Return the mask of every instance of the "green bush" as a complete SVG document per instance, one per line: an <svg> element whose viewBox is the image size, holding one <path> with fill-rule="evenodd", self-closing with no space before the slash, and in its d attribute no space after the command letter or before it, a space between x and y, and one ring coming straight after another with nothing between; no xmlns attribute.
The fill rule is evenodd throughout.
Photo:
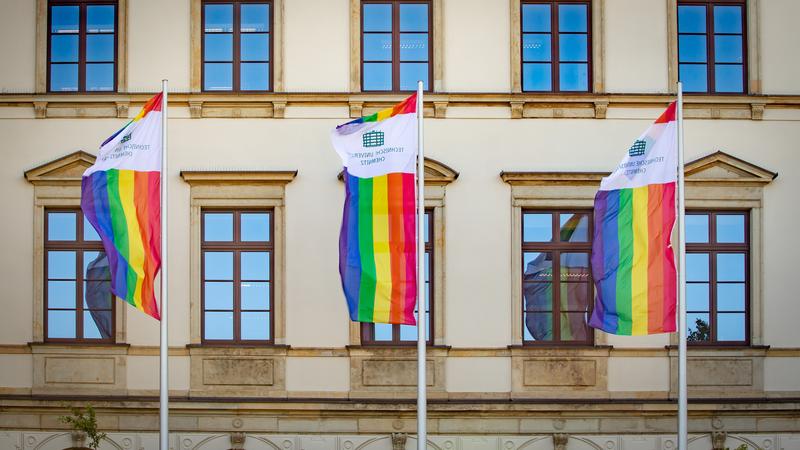
<svg viewBox="0 0 800 450"><path fill-rule="evenodd" d="M100 441L106 437L106 433L98 433L97 426L96 413L91 405L87 405L85 411L78 407L70 407L72 415L59 417L59 421L69 425L75 431L80 431L86 433L87 437L90 441L88 447L95 450L100 446Z"/></svg>

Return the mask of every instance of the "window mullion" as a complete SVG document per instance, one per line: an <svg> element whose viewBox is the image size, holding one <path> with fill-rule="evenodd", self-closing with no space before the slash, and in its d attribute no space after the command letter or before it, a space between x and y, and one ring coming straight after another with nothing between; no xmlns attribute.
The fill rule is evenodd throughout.
<svg viewBox="0 0 800 450"><path fill-rule="evenodd" d="M78 92L86 92L86 54L87 8L86 4L82 3L79 8L79 44L78 67Z"/></svg>
<svg viewBox="0 0 800 450"><path fill-rule="evenodd" d="M400 22L399 18L400 12L400 6L398 2L392 2L392 91L400 91Z"/></svg>
<svg viewBox="0 0 800 450"><path fill-rule="evenodd" d="M706 7L707 11L706 17L707 21L706 29L707 33L707 65L708 63L707 72L709 93L716 93L715 76L716 72L715 61L715 50L714 41L715 37L714 20L715 9L712 3Z"/></svg>

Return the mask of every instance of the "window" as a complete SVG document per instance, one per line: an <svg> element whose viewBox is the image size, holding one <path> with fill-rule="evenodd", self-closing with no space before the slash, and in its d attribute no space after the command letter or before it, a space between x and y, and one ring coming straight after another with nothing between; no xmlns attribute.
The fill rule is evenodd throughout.
<svg viewBox="0 0 800 450"><path fill-rule="evenodd" d="M203 210L202 215L201 269L202 277L201 297L202 307L202 339L204 343L272 343L274 334L272 299L274 290L272 272L274 252L273 239L273 213L268 210Z"/></svg>
<svg viewBox="0 0 800 450"><path fill-rule="evenodd" d="M744 93L746 76L745 51L745 0L694 0L678 2L678 54L679 76L685 92L710 93Z"/></svg>
<svg viewBox="0 0 800 450"><path fill-rule="evenodd" d="M592 283L589 264L591 249L591 211L551 211L527 210L522 212L522 296L523 344L593 344L593 334L587 324L592 298Z"/></svg>
<svg viewBox="0 0 800 450"><path fill-rule="evenodd" d="M202 48L202 86L204 91L268 91L272 89L271 65L272 45L272 2L204 0L202 14L203 31Z"/></svg>
<svg viewBox="0 0 800 450"><path fill-rule="evenodd" d="M747 344L749 340L749 221L747 212L707 212L693 211L686 214L686 289L688 340L693 344Z"/></svg>
<svg viewBox="0 0 800 450"><path fill-rule="evenodd" d="M431 28L431 1L395 1L362 1L362 91L413 91L417 89L417 82L422 79L424 90L430 90L430 81L432 77Z"/></svg>
<svg viewBox="0 0 800 450"><path fill-rule="evenodd" d="M115 334L115 303L111 290L109 263L98 235L79 209L48 209L45 213L44 269L45 327L45 340L55 342L113 342Z"/></svg>
<svg viewBox="0 0 800 450"><path fill-rule="evenodd" d="M591 84L591 69L590 65L591 45L591 34L590 1L568 1L524 1L521 6L522 10L522 46L522 91L561 92L588 92Z"/></svg>
<svg viewBox="0 0 800 450"><path fill-rule="evenodd" d="M361 323L361 341L363 345L415 345L418 339L418 333L417 326L390 324ZM433 228L431 224L433 217L433 210L426 210L424 227L425 241L425 313L426 335L428 346L434 342L433 334L434 328L432 318L433 313L430 300L433 296L432 272L433 268ZM415 316L418 320L418 314L419 304L415 309Z"/></svg>
<svg viewBox="0 0 800 450"><path fill-rule="evenodd" d="M116 90L117 34L117 1L53 0L48 2L48 91L53 92L108 92Z"/></svg>

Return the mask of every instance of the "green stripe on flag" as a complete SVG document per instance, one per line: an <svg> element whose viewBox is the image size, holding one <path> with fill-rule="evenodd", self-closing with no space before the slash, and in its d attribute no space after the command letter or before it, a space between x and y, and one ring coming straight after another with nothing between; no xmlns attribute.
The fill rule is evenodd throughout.
<svg viewBox="0 0 800 450"><path fill-rule="evenodd" d="M121 201L121 197L119 189L119 171L115 169L107 170L107 186L109 206L109 213L112 225L114 246L121 255L125 265L126 271L126 280L127 294L125 300L135 306L133 302L133 296L136 284L135 274L133 274L133 283L131 277L132 271L128 268L129 258L129 242L127 228L127 223Z"/></svg>
<svg viewBox="0 0 800 450"><path fill-rule="evenodd" d="M616 309L618 317L618 327L617 334L624 335L630 335L632 331L632 268L634 252L633 231L633 189L621 189L619 195L618 226L619 254L619 264L616 276Z"/></svg>
<svg viewBox="0 0 800 450"><path fill-rule="evenodd" d="M374 257L373 226L373 178L359 178L358 185L359 192L358 197L358 238L362 272L359 293L359 321L370 322L374 321L374 305L376 289L376 269Z"/></svg>

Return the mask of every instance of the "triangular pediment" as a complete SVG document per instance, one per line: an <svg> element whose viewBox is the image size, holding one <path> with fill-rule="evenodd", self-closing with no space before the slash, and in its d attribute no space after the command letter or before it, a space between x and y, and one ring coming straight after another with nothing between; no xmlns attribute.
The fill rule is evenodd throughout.
<svg viewBox="0 0 800 450"><path fill-rule="evenodd" d="M778 174L723 152L719 151L685 164L685 174L687 182L720 182L742 184L755 184L762 185L771 182Z"/></svg>
<svg viewBox="0 0 800 450"><path fill-rule="evenodd" d="M446 185L458 178L459 173L450 167L436 160L429 158L424 159L425 180L426 184L439 185ZM343 170L338 175L339 180L343 180Z"/></svg>
<svg viewBox="0 0 800 450"><path fill-rule="evenodd" d="M63 184L80 183L82 175L86 169L94 164L96 157L83 151L78 151L69 154L26 171L24 175L27 180L34 184Z"/></svg>

